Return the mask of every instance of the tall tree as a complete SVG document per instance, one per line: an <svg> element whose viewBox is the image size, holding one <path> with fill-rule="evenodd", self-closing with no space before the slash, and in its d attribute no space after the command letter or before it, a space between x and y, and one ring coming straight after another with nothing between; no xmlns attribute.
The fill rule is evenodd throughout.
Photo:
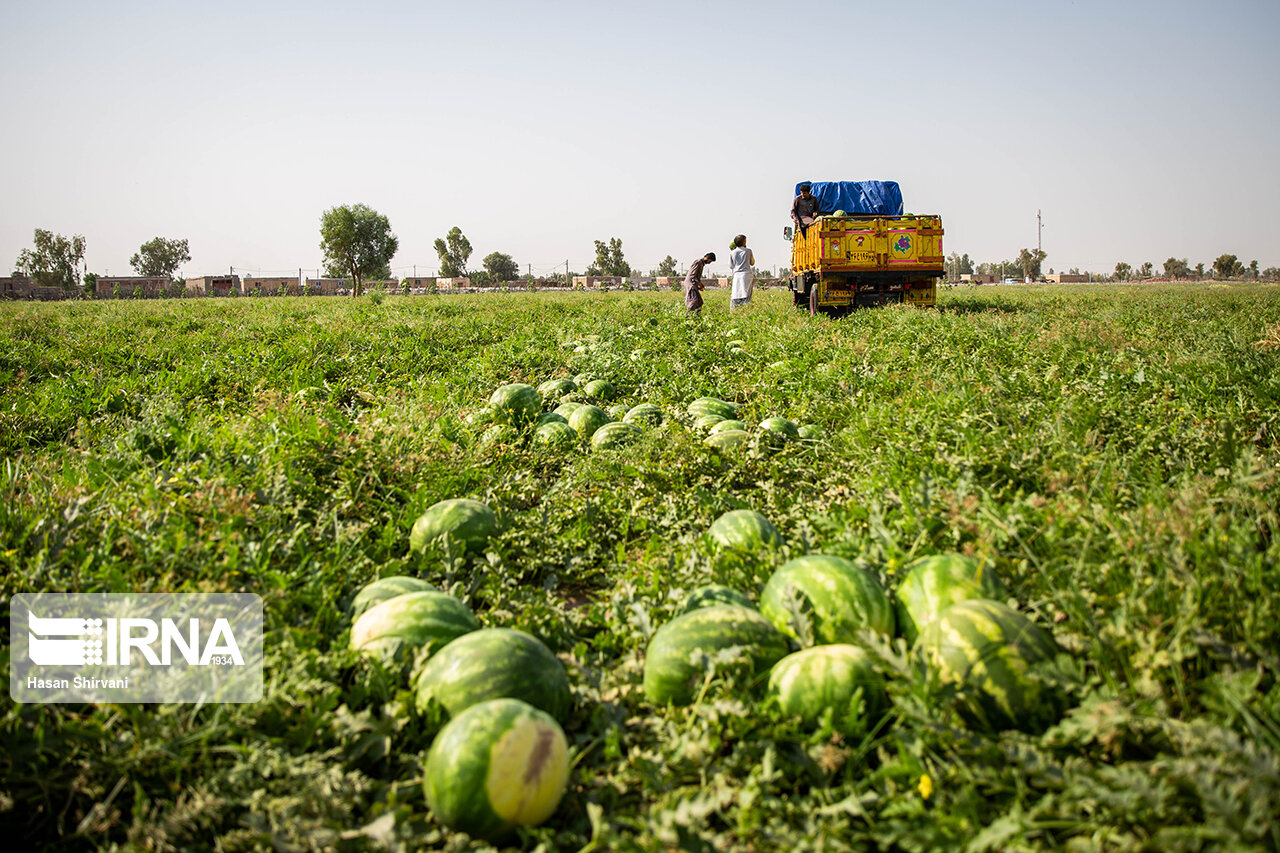
<svg viewBox="0 0 1280 853"><path fill-rule="evenodd" d="M1205 274L1205 266L1203 262L1198 262L1195 268L1196 275L1198 279L1203 279Z"/></svg>
<svg viewBox="0 0 1280 853"><path fill-rule="evenodd" d="M498 282L513 281L519 277L519 270L518 265L510 255L494 251L486 256L482 261L485 271L489 273L493 281Z"/></svg>
<svg viewBox="0 0 1280 853"><path fill-rule="evenodd" d="M1259 276L1259 265L1257 259L1250 261L1249 268L1250 278L1257 280Z"/></svg>
<svg viewBox="0 0 1280 853"><path fill-rule="evenodd" d="M31 278L39 286L60 287L67 290L80 288L86 239L81 235L75 235L69 238L41 229L35 229L33 238L34 248L22 250L15 263L15 269Z"/></svg>
<svg viewBox="0 0 1280 853"><path fill-rule="evenodd" d="M1148 278L1153 275L1154 267L1152 262L1145 262L1139 267L1138 276L1141 278Z"/></svg>
<svg viewBox="0 0 1280 853"><path fill-rule="evenodd" d="M157 237L141 245L140 250L131 257L130 264L140 276L173 278L180 265L191 260L187 239L168 239Z"/></svg>
<svg viewBox="0 0 1280 853"><path fill-rule="evenodd" d="M326 265L330 270L341 271L353 281L353 297L363 293L363 282L366 278L389 277L389 262L398 249L398 238L393 234L388 218L363 204L356 204L351 206L341 206L325 211L321 219L321 245Z"/></svg>
<svg viewBox="0 0 1280 853"><path fill-rule="evenodd" d="M1218 259L1213 262L1213 274L1219 278L1230 278L1238 273L1245 268L1241 266L1239 258L1234 255L1218 255Z"/></svg>
<svg viewBox="0 0 1280 853"><path fill-rule="evenodd" d="M1040 277L1042 263L1047 255L1042 249L1031 250L1024 248L1020 253L1016 263L1023 273L1025 279L1034 281Z"/></svg>
<svg viewBox="0 0 1280 853"><path fill-rule="evenodd" d="M443 277L462 277L467 275L466 263L472 252L472 246L458 226L454 226L447 234L445 238L437 238L434 242L434 247L439 257L440 263L439 275Z"/></svg>
<svg viewBox="0 0 1280 853"><path fill-rule="evenodd" d="M595 239L596 258L595 263L588 267L585 273L589 276L630 276L633 272L624 257L621 239L616 237L610 239L608 243Z"/></svg>
<svg viewBox="0 0 1280 853"><path fill-rule="evenodd" d="M1164 262L1164 272L1165 276L1175 280L1188 277L1190 273L1190 268L1187 259L1179 259L1171 257Z"/></svg>
<svg viewBox="0 0 1280 853"><path fill-rule="evenodd" d="M656 277L672 277L676 275L677 265L676 259L668 254L659 264L656 270Z"/></svg>
<svg viewBox="0 0 1280 853"><path fill-rule="evenodd" d="M1112 277L1120 281L1128 280L1132 274L1132 269L1131 265L1125 262L1118 262Z"/></svg>

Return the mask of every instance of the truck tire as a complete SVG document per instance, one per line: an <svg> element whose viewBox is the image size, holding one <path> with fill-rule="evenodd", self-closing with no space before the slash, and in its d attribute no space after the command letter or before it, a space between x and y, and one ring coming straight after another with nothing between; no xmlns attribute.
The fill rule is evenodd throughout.
<svg viewBox="0 0 1280 853"><path fill-rule="evenodd" d="M818 305L818 289L816 281L810 289L808 302L810 315L816 315L820 313L825 313Z"/></svg>

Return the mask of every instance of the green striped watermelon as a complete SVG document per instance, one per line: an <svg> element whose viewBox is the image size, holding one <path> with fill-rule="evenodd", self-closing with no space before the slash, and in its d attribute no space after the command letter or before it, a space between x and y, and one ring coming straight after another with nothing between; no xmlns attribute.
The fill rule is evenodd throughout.
<svg viewBox="0 0 1280 853"><path fill-rule="evenodd" d="M629 410L622 418L623 422L642 428L657 427L664 421L663 411L656 405L649 403L640 403Z"/></svg>
<svg viewBox="0 0 1280 853"><path fill-rule="evenodd" d="M1051 635L1022 614L999 602L982 599L970 599L951 606L922 628L916 646L936 666L943 681L963 686L961 712L972 724L992 730L1017 729L1032 733L1040 731L1058 719L1064 707L1064 696L1051 685L1032 676L1036 670L1051 663L1059 650Z"/></svg>
<svg viewBox="0 0 1280 853"><path fill-rule="evenodd" d="M721 515L708 529L709 535L722 547L739 551L757 553L782 546L784 540L776 528L767 518L751 510L732 510Z"/></svg>
<svg viewBox="0 0 1280 853"><path fill-rule="evenodd" d="M558 449L570 447L576 444L579 440L577 433L564 421L543 424L535 430L534 437L535 443L545 446Z"/></svg>
<svg viewBox="0 0 1280 853"><path fill-rule="evenodd" d="M532 386L521 383L514 383L499 387L493 393L488 403L496 421L510 424L518 428L532 421L542 409L542 402L538 392Z"/></svg>
<svg viewBox="0 0 1280 853"><path fill-rule="evenodd" d="M592 449L596 451L617 449L630 443L641 436L641 432L637 427L619 422L612 422L603 425L592 434L591 441Z"/></svg>
<svg viewBox="0 0 1280 853"><path fill-rule="evenodd" d="M985 568L976 559L951 553L925 557L910 564L897 589L896 609L899 629L909 643L914 643L923 626L934 620L944 610L960 601L978 598L1000 600L1008 596L1002 584L990 568Z"/></svg>
<svg viewBox="0 0 1280 853"><path fill-rule="evenodd" d="M790 561L779 568L767 582L761 596L761 610L783 633L800 640L799 619L809 619L815 644L856 642L860 629L867 628L890 637L893 632L893 612L889 599L877 579L848 560L831 555L808 555Z"/></svg>
<svg viewBox="0 0 1280 853"><path fill-rule="evenodd" d="M695 400L688 405L689 416L696 419L705 415L712 414L718 415L721 420L738 418L741 407L737 404L711 397L703 397Z"/></svg>
<svg viewBox="0 0 1280 853"><path fill-rule="evenodd" d="M710 432L712 435L731 430L746 431L747 425L744 421L733 419L719 421L711 427Z"/></svg>
<svg viewBox="0 0 1280 853"><path fill-rule="evenodd" d="M834 709L833 722L835 729L846 732L856 727L852 704L856 692L861 688L864 712L870 717L878 713L887 703L883 679L874 666L874 658L864 649L851 643L813 646L791 654L777 662L771 671L768 686L770 694L776 696L784 713L800 717L808 724L816 722L828 708Z"/></svg>
<svg viewBox="0 0 1280 853"><path fill-rule="evenodd" d="M496 517L486 503L470 499L451 499L438 502L430 507L415 521L410 534L410 551L424 551L429 543L444 541L446 537L453 543L469 550L482 549L497 528Z"/></svg>
<svg viewBox="0 0 1280 853"><path fill-rule="evenodd" d="M708 585L697 588L691 592L681 610L681 614L706 607L727 604L747 607L755 610L755 604L747 595L739 591L723 585Z"/></svg>
<svg viewBox="0 0 1280 853"><path fill-rule="evenodd" d="M577 386L572 379L559 378L548 380L540 384L536 390L544 402L557 400L565 395L577 390Z"/></svg>
<svg viewBox="0 0 1280 853"><path fill-rule="evenodd" d="M555 422L562 423L567 425L567 418L557 412L554 411L541 414L535 419L534 424L535 430L545 424Z"/></svg>
<svg viewBox="0 0 1280 853"><path fill-rule="evenodd" d="M581 408L584 404L579 402L569 401L565 401L558 406L554 411L555 414L558 414L567 419L576 409Z"/></svg>
<svg viewBox="0 0 1280 853"><path fill-rule="evenodd" d="M720 651L738 648L757 674L764 671L788 652L787 640L766 618L752 608L733 605L717 605L697 609L684 614L666 624L655 633L647 649L644 671L644 692L649 701L656 705L686 705L693 701L705 676L701 657L712 658ZM713 661L707 661L710 666L719 666Z"/></svg>
<svg viewBox="0 0 1280 853"><path fill-rule="evenodd" d="M524 702L505 697L473 705L449 721L436 737L427 755L424 777L425 798L435 818L446 826L481 839L497 840L518 826L535 826L547 820L555 811L566 790L570 771L568 744L562 729L552 717Z"/></svg>
<svg viewBox="0 0 1280 853"><path fill-rule="evenodd" d="M419 672L416 684L416 703L419 711L425 714L438 704L452 717L475 704L493 699L510 698L519 699L548 713L558 720L564 720L570 711L572 699L569 682L563 666L553 653L538 639L521 631L503 628L491 628L474 631L456 639L431 657Z"/></svg>
<svg viewBox="0 0 1280 853"><path fill-rule="evenodd" d="M825 430L820 425L812 424L806 424L798 427L797 434L800 439L811 441L819 441L825 438L826 434Z"/></svg>
<svg viewBox="0 0 1280 853"><path fill-rule="evenodd" d="M591 405L585 405L571 412L568 423L582 439L590 439L598 428L610 422L609 416L601 408Z"/></svg>
<svg viewBox="0 0 1280 853"><path fill-rule="evenodd" d="M748 443L750 436L745 430L728 430L717 432L713 429L712 434L703 440L704 444L717 448L729 450L739 448Z"/></svg>
<svg viewBox="0 0 1280 853"><path fill-rule="evenodd" d="M709 413L697 417L694 422L694 428L700 432L708 432L717 425L726 419L717 414Z"/></svg>
<svg viewBox="0 0 1280 853"><path fill-rule="evenodd" d="M420 591L402 594L375 605L355 620L350 633L350 645L354 649L392 659L421 652L432 654L459 636L477 630L480 626L469 608L456 597L437 591Z"/></svg>
<svg viewBox="0 0 1280 853"><path fill-rule="evenodd" d="M418 578L409 576L390 576L376 580L362 588L354 597L350 606L350 614L353 620L377 604L400 595L412 592L437 590L432 584Z"/></svg>
<svg viewBox="0 0 1280 853"><path fill-rule="evenodd" d="M578 389L585 390L585 386L591 381L601 378L597 375L589 372L584 372L573 377L573 380Z"/></svg>
<svg viewBox="0 0 1280 853"><path fill-rule="evenodd" d="M587 383L583 388L584 393L595 399L607 402L617 397L617 391L614 385L606 379L596 379Z"/></svg>
<svg viewBox="0 0 1280 853"><path fill-rule="evenodd" d="M628 410L626 406L622 404L614 404L616 405L609 406L606 412L612 420L619 421L625 416Z"/></svg>
<svg viewBox="0 0 1280 853"><path fill-rule="evenodd" d="M518 440L519 436L515 429L508 424L493 424L486 429L477 440L478 446L482 448L490 448L506 444L513 444Z"/></svg>

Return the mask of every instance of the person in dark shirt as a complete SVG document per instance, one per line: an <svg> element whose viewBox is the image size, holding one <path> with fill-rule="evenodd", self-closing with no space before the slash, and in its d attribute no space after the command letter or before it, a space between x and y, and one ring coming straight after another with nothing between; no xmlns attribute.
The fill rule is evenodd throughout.
<svg viewBox="0 0 1280 853"><path fill-rule="evenodd" d="M703 288L701 281L702 271L706 264L715 262L717 256L713 253L708 253L691 264L684 282L684 290L687 308L689 312L694 313L698 312L704 304L700 293Z"/></svg>
<svg viewBox="0 0 1280 853"><path fill-rule="evenodd" d="M811 186L803 183L800 187L800 193L793 201L791 215L802 235L807 234L807 227L811 226L819 212L818 199L811 194Z"/></svg>

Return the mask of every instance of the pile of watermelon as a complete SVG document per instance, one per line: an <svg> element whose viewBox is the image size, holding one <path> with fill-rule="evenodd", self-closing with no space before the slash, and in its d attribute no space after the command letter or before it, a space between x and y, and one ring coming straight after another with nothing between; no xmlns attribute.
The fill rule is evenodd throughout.
<svg viewBox="0 0 1280 853"><path fill-rule="evenodd" d="M479 838L499 839L517 826L535 826L551 816L567 788L569 769L568 743L561 726L572 710L572 691L563 665L546 645L528 633L504 627L484 627L465 603L416 577L396 576L379 579L359 590L351 602L350 645L396 673L411 672L415 708L429 729L438 729L427 758L423 784L430 809L443 824ZM410 539L411 550L421 550L436 542L455 542L469 550L481 548L496 528L496 518L486 503L456 498L433 505L414 524Z"/></svg>
<svg viewBox="0 0 1280 853"><path fill-rule="evenodd" d="M1050 633L1000 600L1006 593L1000 581L976 560L953 553L927 557L911 563L893 595L885 589L876 574L845 558L811 553L784 562L765 583L757 605L743 592L715 585L691 593L679 615L656 631L645 654L644 695L657 706L695 703L721 669L738 667L766 689L784 711L812 724L829 714L836 731L873 720L887 710L886 671L867 639L902 637L954 691L962 717L976 727L992 731L1011 729L1038 732L1056 720L1065 708L1065 699L1046 670L1060 652ZM766 518L750 510L734 510L717 519L707 533L719 547L747 552L775 551L783 544L781 535Z"/></svg>

